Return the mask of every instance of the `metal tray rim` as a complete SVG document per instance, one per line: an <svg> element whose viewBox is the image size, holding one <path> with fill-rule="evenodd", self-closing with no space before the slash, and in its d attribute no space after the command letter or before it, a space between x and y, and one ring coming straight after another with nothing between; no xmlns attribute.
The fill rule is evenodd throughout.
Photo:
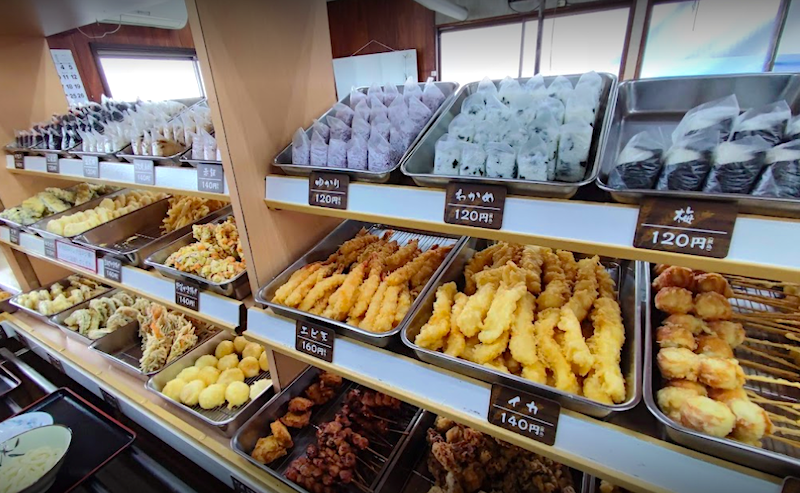
<svg viewBox="0 0 800 493"><path fill-rule="evenodd" d="M7 368L5 367L4 362L0 362L0 373L14 383L14 385L4 391L0 392L0 397L2 397L14 390L20 386L22 382L20 378L18 377Z"/></svg>
<svg viewBox="0 0 800 493"><path fill-rule="evenodd" d="M113 289L101 283L99 283L104 290L95 295L88 298L57 313L48 315L44 315L34 310L28 308L18 303L18 298L23 295L35 291L47 289L48 290L54 285L66 281L72 275L76 275L80 276L80 274L70 274L70 275L41 287L20 293L10 298L8 303L33 316L41 319L51 324L51 318L55 317L79 304L89 301L105 294Z"/></svg>

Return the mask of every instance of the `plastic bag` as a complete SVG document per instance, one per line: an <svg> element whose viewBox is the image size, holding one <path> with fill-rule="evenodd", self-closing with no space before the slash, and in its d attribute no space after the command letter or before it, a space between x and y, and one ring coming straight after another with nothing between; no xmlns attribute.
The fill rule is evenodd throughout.
<svg viewBox="0 0 800 493"><path fill-rule="evenodd" d="M475 121L465 114L462 113L455 116L448 126L448 131L455 139L466 142L473 142L475 134Z"/></svg>
<svg viewBox="0 0 800 493"><path fill-rule="evenodd" d="M486 144L493 142L498 142L502 139L501 129L501 125L489 121L483 120L475 123L475 130L473 138L473 143Z"/></svg>
<svg viewBox="0 0 800 493"><path fill-rule="evenodd" d="M368 142L368 170L380 172L390 170L394 164L391 159L391 147L388 141L377 133L372 133Z"/></svg>
<svg viewBox="0 0 800 493"><path fill-rule="evenodd" d="M536 113L536 118L551 116L555 120L558 125L560 125L564 122L565 110L565 106L559 99L552 97L547 97L539 102Z"/></svg>
<svg viewBox="0 0 800 493"><path fill-rule="evenodd" d="M353 135L352 139L346 144L347 166L349 169L362 170L368 170L368 147L367 140L359 135Z"/></svg>
<svg viewBox="0 0 800 493"><path fill-rule="evenodd" d="M672 190L695 191L701 190L711 166L712 153L719 139L719 129L708 128L703 131L683 137L669 148L665 155L663 168L656 185L656 190Z"/></svg>
<svg viewBox="0 0 800 493"><path fill-rule="evenodd" d="M432 115L431 110L420 101L416 99L411 99L409 103L408 111L410 120L416 123L417 133L421 130L428 121Z"/></svg>
<svg viewBox="0 0 800 493"><path fill-rule="evenodd" d="M391 124L388 119L382 118L377 119L371 124L370 135L372 135L376 133L388 141L390 137Z"/></svg>
<svg viewBox="0 0 800 493"><path fill-rule="evenodd" d="M429 78L425 84L422 94L422 102L429 108L432 113L435 112L444 101L445 97L444 93L438 88L432 78Z"/></svg>
<svg viewBox="0 0 800 493"><path fill-rule="evenodd" d="M480 93L474 93L463 100L461 108L461 114L465 114L476 120L481 120L485 119L486 113L486 104L485 95Z"/></svg>
<svg viewBox="0 0 800 493"><path fill-rule="evenodd" d="M800 139L800 114L790 119L787 124L784 139L788 142Z"/></svg>
<svg viewBox="0 0 800 493"><path fill-rule="evenodd" d="M388 107L400 96L397 86L391 83L386 83L383 87L384 98L383 100L384 104Z"/></svg>
<svg viewBox="0 0 800 493"><path fill-rule="evenodd" d="M360 136L365 140L368 140L370 135L371 127L370 123L360 115L356 115L353 120L351 130L352 130L351 137Z"/></svg>
<svg viewBox="0 0 800 493"><path fill-rule="evenodd" d="M485 77L479 82L477 92L486 95L484 96L492 95L496 97L498 94L498 90L493 81L489 77Z"/></svg>
<svg viewBox="0 0 800 493"><path fill-rule="evenodd" d="M555 179L568 182L576 182L582 180L585 176L588 163L588 157L592 139L593 129L589 124L574 122L562 125L559 130L558 156L556 164Z"/></svg>
<svg viewBox="0 0 800 493"><path fill-rule="evenodd" d="M311 138L310 149L310 157L309 162L311 166L320 167L327 167L328 149L328 145L319 133L314 132Z"/></svg>
<svg viewBox="0 0 800 493"><path fill-rule="evenodd" d="M330 127L330 140L334 139L338 139L346 142L350 140L351 136L351 128L345 123L341 120L335 117L329 116L326 118L328 126Z"/></svg>
<svg viewBox="0 0 800 493"><path fill-rule="evenodd" d="M507 76L499 83L498 98L505 105L510 107L512 100L516 98L519 94L523 92L522 88L518 81Z"/></svg>
<svg viewBox="0 0 800 493"><path fill-rule="evenodd" d="M517 178L524 180L547 181L553 180L555 173L555 163L547 158L549 150L546 142L542 140L539 136L532 136L525 144L520 147L517 157Z"/></svg>
<svg viewBox="0 0 800 493"><path fill-rule="evenodd" d="M360 116L365 120L369 122L371 117L370 108L369 104L366 98L358 103L354 110L356 115Z"/></svg>
<svg viewBox="0 0 800 493"><path fill-rule="evenodd" d="M563 76L557 76L553 81L548 88L548 95L559 100L562 104L566 105L567 100L573 91L573 86L571 82Z"/></svg>
<svg viewBox="0 0 800 493"><path fill-rule="evenodd" d="M737 117L734 123L732 140L737 141L750 136L756 136L760 137L773 146L781 143L787 123L791 117L791 110L785 100L781 100L770 104L748 110Z"/></svg>
<svg viewBox="0 0 800 493"><path fill-rule="evenodd" d="M408 107L405 102L403 98L397 97L389 106L387 112L389 121L393 124L399 126L401 122L409 118L408 111Z"/></svg>
<svg viewBox="0 0 800 493"><path fill-rule="evenodd" d="M590 88L576 88L568 98L565 108L564 119L565 123L569 123L576 122L588 124L593 127L596 119L597 99L592 95Z"/></svg>
<svg viewBox="0 0 800 493"><path fill-rule="evenodd" d="M501 137L499 141L507 144L516 149L524 144L528 139L528 134L526 129L515 120L511 120L501 126L500 133Z"/></svg>
<svg viewBox="0 0 800 493"><path fill-rule="evenodd" d="M370 116L369 121L371 122L378 116L382 115L388 118L388 108L383 104L382 100L378 98L373 94L368 97L368 101L370 106Z"/></svg>
<svg viewBox="0 0 800 493"><path fill-rule="evenodd" d="M499 125L507 122L512 118L513 114L512 110L505 105L494 95L486 95L485 120Z"/></svg>
<svg viewBox="0 0 800 493"><path fill-rule="evenodd" d="M413 77L409 76L404 84L403 93L403 97L406 103L409 104L411 99L416 99L421 100L422 96L422 90L419 84Z"/></svg>
<svg viewBox="0 0 800 493"><path fill-rule="evenodd" d="M769 143L759 136L749 136L736 140L719 144L713 154L712 166L703 189L704 192L715 193L735 193L746 194L750 192L755 184L765 164L764 160L766 151L771 147Z"/></svg>
<svg viewBox="0 0 800 493"><path fill-rule="evenodd" d="M765 162L766 167L751 195L760 196L800 199L800 140L795 140L775 147L767 151Z"/></svg>
<svg viewBox="0 0 800 493"><path fill-rule="evenodd" d="M315 120L312 126L312 133L318 133L323 139L326 144L329 141L330 135L330 130L329 126L319 120Z"/></svg>
<svg viewBox="0 0 800 493"><path fill-rule="evenodd" d="M513 148L504 143L491 142L484 146L487 155L486 168L486 176L492 178L502 178L513 179L516 175L516 154Z"/></svg>
<svg viewBox="0 0 800 493"><path fill-rule="evenodd" d="M689 110L684 116L672 134L673 143L678 142L684 137L693 135L706 129L718 131L719 138L718 142L727 141L730 134L734 119L739 115L739 105L736 96L732 95L705 103Z"/></svg>
<svg viewBox="0 0 800 493"><path fill-rule="evenodd" d="M392 162L398 162L400 158L405 152L408 146L404 138L403 133L399 128L393 125L390 125L389 137L389 141L392 151Z"/></svg>
<svg viewBox="0 0 800 493"><path fill-rule="evenodd" d="M347 168L347 144L345 141L334 138L332 138L328 145L327 167L343 168Z"/></svg>
<svg viewBox="0 0 800 493"><path fill-rule="evenodd" d="M444 138L440 138L436 143L435 147L434 166L434 174L441 175L459 175L462 158L462 141L448 139L445 134Z"/></svg>
<svg viewBox="0 0 800 493"><path fill-rule="evenodd" d="M513 95L510 100L510 109L512 113L512 117L516 119L523 124L528 124L535 118L538 107L538 103L536 97L532 94L526 91L521 91Z"/></svg>
<svg viewBox="0 0 800 493"><path fill-rule="evenodd" d="M525 91L528 92L537 99L541 99L547 97L548 92L544 80L543 76L539 74L532 77L525 83L524 88Z"/></svg>
<svg viewBox="0 0 800 493"><path fill-rule="evenodd" d="M216 139L205 131L206 130L201 130L202 137L203 143L203 147L204 159L208 160L212 160L216 159L218 148L217 150Z"/></svg>
<svg viewBox="0 0 800 493"><path fill-rule="evenodd" d="M660 129L642 132L635 135L631 138L617 158L617 166L610 171L608 182L610 187L616 189L653 189L662 167L662 159L666 144L664 136Z"/></svg>
<svg viewBox="0 0 800 493"><path fill-rule="evenodd" d="M487 154L482 145L463 142L461 149L461 165L459 171L459 175L464 176L485 176L486 172L486 168Z"/></svg>
<svg viewBox="0 0 800 493"><path fill-rule="evenodd" d="M381 86L377 83L373 82L369 87L367 91L367 98L370 103L371 108L373 104L372 99L373 97L380 101L383 105L384 101L384 92Z"/></svg>
<svg viewBox="0 0 800 493"><path fill-rule="evenodd" d="M575 90L588 91L594 99L595 103L599 102L603 87L603 81L601 76L594 71L593 71L582 74L575 86Z"/></svg>
<svg viewBox="0 0 800 493"><path fill-rule="evenodd" d="M351 87L349 104L352 109L355 110L358 103L362 101L366 101L366 95L362 92L358 91L355 87Z"/></svg>
<svg viewBox="0 0 800 493"><path fill-rule="evenodd" d="M350 127L354 116L354 110L347 106L341 103L337 103L332 107L335 112L335 117L341 120Z"/></svg>

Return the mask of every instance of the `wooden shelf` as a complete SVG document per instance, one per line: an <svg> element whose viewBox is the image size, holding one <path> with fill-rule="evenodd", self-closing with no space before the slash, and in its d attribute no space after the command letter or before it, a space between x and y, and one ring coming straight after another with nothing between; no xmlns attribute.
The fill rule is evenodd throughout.
<svg viewBox="0 0 800 493"><path fill-rule="evenodd" d="M162 166L154 166L155 180L155 185L144 185L135 183L133 165L126 162L99 162L99 172L100 178L88 178L83 175L83 164L81 159L59 159L59 173L47 173L46 158L38 156L24 156L25 169L18 169L14 167L14 160L12 155L6 155L6 169L11 173L24 175L43 176L50 178L81 182L87 182L117 186L158 191L182 195L190 195L225 201L230 201L230 194L227 181L224 182L224 194L202 192L197 189L197 169L192 167Z"/></svg>
<svg viewBox="0 0 800 493"><path fill-rule="evenodd" d="M706 493L712 484L715 491L778 492L780 479L567 410L561 412L555 444L551 447L487 423L487 415L491 388L489 384L440 369L417 360L361 343L337 334L333 360L330 364L295 350L295 322L258 308L250 308L248 312L248 328L245 335L268 346L273 350L304 362L336 373L374 389L445 416L489 434L581 470L609 480L634 491L659 492Z"/></svg>
<svg viewBox="0 0 800 493"><path fill-rule="evenodd" d="M617 204L509 196L506 201L502 230L494 230L448 224L443 221L445 190L407 186L385 185L356 182L349 184L348 210L338 210L308 205L308 179L273 175L267 175L265 202L270 208L291 210L318 215L378 222L397 226L568 249L576 252L652 262L682 265L696 269L771 279L800 282L800 258L791 246L800 242L800 221L739 214L735 227L728 256L724 260L635 248L632 246L639 207Z"/></svg>

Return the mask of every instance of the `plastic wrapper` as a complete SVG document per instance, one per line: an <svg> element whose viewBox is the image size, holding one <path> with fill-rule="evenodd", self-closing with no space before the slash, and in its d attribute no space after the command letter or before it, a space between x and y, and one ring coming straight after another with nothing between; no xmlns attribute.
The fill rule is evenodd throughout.
<svg viewBox="0 0 800 493"><path fill-rule="evenodd" d="M496 123L484 120L485 121L478 121L475 125L475 131L473 139L473 143L486 144L492 142L499 142L502 138L502 126Z"/></svg>
<svg viewBox="0 0 800 493"><path fill-rule="evenodd" d="M329 126L319 120L315 120L312 126L312 133L318 133L323 139L326 144L329 141L330 135L330 130Z"/></svg>
<svg viewBox="0 0 800 493"><path fill-rule="evenodd" d="M761 138L773 146L781 143L786 126L791 117L791 110L785 100L782 100L777 102L748 110L737 117L734 123L732 140L737 141L750 136L756 136Z"/></svg>
<svg viewBox="0 0 800 493"><path fill-rule="evenodd" d="M748 136L735 141L725 142L718 145L713 154L712 165L706 181L703 187L703 192L716 193L733 193L748 194L754 186L765 164L765 152L771 147L769 143L759 136Z"/></svg>
<svg viewBox="0 0 800 493"><path fill-rule="evenodd" d="M403 98L398 97L394 99L392 103L388 107L388 118L390 122L394 124L399 126L401 122L409 118L408 111L408 107Z"/></svg>
<svg viewBox="0 0 800 493"><path fill-rule="evenodd" d="M531 94L537 99L541 99L547 96L548 93L543 76L540 74L530 78L524 85L524 89Z"/></svg>
<svg viewBox="0 0 800 493"><path fill-rule="evenodd" d="M361 170L368 170L368 141L359 135L354 135L349 142L346 143L347 165L348 169Z"/></svg>
<svg viewBox="0 0 800 493"><path fill-rule="evenodd" d="M368 95L368 101L370 108L370 122L380 115L382 115L388 118L388 108L383 104L382 99L380 99L374 94Z"/></svg>
<svg viewBox="0 0 800 493"><path fill-rule="evenodd" d="M327 167L343 168L347 168L347 142L335 138L331 138L328 147Z"/></svg>
<svg viewBox="0 0 800 493"><path fill-rule="evenodd" d="M515 120L512 119L503 125L500 130L501 136L500 141L507 144L516 149L523 145L528 139L528 134L526 129Z"/></svg>
<svg viewBox="0 0 800 493"><path fill-rule="evenodd" d="M409 107L408 111L410 120L416 123L417 133L421 130L428 121L432 115L431 110L420 101L421 100L413 99L409 101Z"/></svg>
<svg viewBox="0 0 800 493"><path fill-rule="evenodd" d="M751 195L782 198L800 199L800 140L795 140L775 147L767 151L765 162L766 167Z"/></svg>
<svg viewBox="0 0 800 493"><path fill-rule="evenodd" d="M354 137L357 135L361 137L365 140L369 139L371 127L370 123L360 115L356 115L353 120L351 129L352 137Z"/></svg>
<svg viewBox="0 0 800 493"><path fill-rule="evenodd" d="M367 96L371 108L373 104L372 99L374 97L382 103L384 102L384 92L382 87L377 83L373 82L369 87L367 91Z"/></svg>
<svg viewBox="0 0 800 493"><path fill-rule="evenodd" d="M441 175L459 175L460 171L462 156L462 141L448 139L445 134L444 138L440 138L435 145L434 170L434 174Z"/></svg>
<svg viewBox="0 0 800 493"><path fill-rule="evenodd" d="M448 127L448 131L455 139L467 142L472 142L474 141L476 126L474 120L466 114L460 113L453 118Z"/></svg>
<svg viewBox="0 0 800 493"><path fill-rule="evenodd" d="M330 140L334 139L338 139L346 142L350 140L352 131L350 127L344 122L336 117L328 116L327 119L327 123L330 128Z"/></svg>
<svg viewBox="0 0 800 493"><path fill-rule="evenodd" d="M328 145L319 133L314 132L311 139L310 148L310 157L309 162L311 166L320 167L327 167L328 151Z"/></svg>
<svg viewBox="0 0 800 493"><path fill-rule="evenodd" d="M411 75L406 80L404 84L403 96L407 103L408 103L410 97L413 97L417 99L421 99L422 95L422 90L420 87L418 82Z"/></svg>
<svg viewBox="0 0 800 493"><path fill-rule="evenodd" d="M548 155L549 151L547 143L538 136L532 136L525 144L520 147L517 157L517 177L522 180L551 181L555 178L555 163Z"/></svg>
<svg viewBox="0 0 800 493"><path fill-rule="evenodd" d="M370 135L376 133L388 141L390 136L391 124L387 119L377 119L377 121L374 121L371 125Z"/></svg>
<svg viewBox="0 0 800 493"><path fill-rule="evenodd" d="M214 160L217 158L218 150L216 141L215 137L211 135L207 132L205 130L201 130L201 135L203 150L204 160Z"/></svg>
<svg viewBox="0 0 800 493"><path fill-rule="evenodd" d="M491 95L498 96L498 90L493 81L487 77L485 77L479 82L477 92L487 95Z"/></svg>
<svg viewBox="0 0 800 493"><path fill-rule="evenodd" d="M368 142L368 169L371 171L381 172L390 170L394 164L391 159L392 155L390 143L380 135L376 133L372 133Z"/></svg>
<svg viewBox="0 0 800 493"><path fill-rule="evenodd" d="M350 98L349 103L351 108L355 110L358 103L362 101L366 101L366 95L358 90L354 87L352 87L350 93Z"/></svg>
<svg viewBox="0 0 800 493"><path fill-rule="evenodd" d="M557 76L553 81L548 88L548 95L559 100L562 104L566 105L567 100L573 91L573 85L568 79L562 76Z"/></svg>
<svg viewBox="0 0 800 493"><path fill-rule="evenodd" d="M501 124L509 121L513 116L512 110L501 102L496 96L492 95L486 95L485 120L494 124Z"/></svg>
<svg viewBox="0 0 800 493"><path fill-rule="evenodd" d="M366 97L359 102L356 106L354 110L356 115L361 117L369 122L371 115L370 111L370 107L367 101Z"/></svg>
<svg viewBox="0 0 800 493"><path fill-rule="evenodd" d="M787 143L796 140L800 140L800 114L790 119L787 124L784 139Z"/></svg>
<svg viewBox="0 0 800 493"><path fill-rule="evenodd" d="M548 97L539 102L536 113L536 118L550 116L560 125L564 122L565 110L565 106L559 99L552 97Z"/></svg>
<svg viewBox="0 0 800 493"><path fill-rule="evenodd" d="M396 85L390 83L386 83L383 87L384 98L383 100L384 104L388 107L397 99L398 99L400 95Z"/></svg>
<svg viewBox="0 0 800 493"><path fill-rule="evenodd" d="M592 139L593 129L589 124L573 122L562 125L559 132L558 154L556 164L555 179L560 181L575 182L582 180L585 176L588 163L588 157Z"/></svg>
<svg viewBox="0 0 800 493"><path fill-rule="evenodd" d="M669 148L665 155L663 168L656 185L656 190L671 190L694 191L701 190L711 166L712 153L719 139L719 130L709 128L689 136L683 137Z"/></svg>
<svg viewBox="0 0 800 493"><path fill-rule="evenodd" d="M500 178L513 179L516 175L516 153L512 147L504 143L491 142L484 146L487 155L486 166L486 176L490 178Z"/></svg>
<svg viewBox="0 0 800 493"><path fill-rule="evenodd" d="M517 119L521 123L526 124L531 122L535 118L539 100L532 93L525 91L520 91L519 93L515 93L511 98L509 107L512 113L512 117Z"/></svg>
<svg viewBox="0 0 800 493"><path fill-rule="evenodd" d="M507 106L511 107L511 101L517 98L523 91L522 87L517 80L506 76L499 84L498 99Z"/></svg>
<svg viewBox="0 0 800 493"><path fill-rule="evenodd" d="M582 74L575 86L576 90L586 91L591 94L597 104L602 93L603 84L602 77L594 71L593 71Z"/></svg>
<svg viewBox="0 0 800 493"><path fill-rule="evenodd" d="M736 95L729 96L705 103L693 108L686 113L672 135L672 142L678 142L684 137L688 137L705 130L718 132L720 142L728 140L734 120L739 114L740 109Z"/></svg>
<svg viewBox="0 0 800 493"><path fill-rule="evenodd" d="M628 142L618 157L616 166L609 175L609 187L616 189L653 189L662 167L662 159L666 144L663 134L659 131L646 131L634 135Z"/></svg>
<svg viewBox="0 0 800 493"><path fill-rule="evenodd" d="M436 86L432 78L429 78L424 86L421 101L429 108L431 112L435 112L444 101L445 97L444 93Z"/></svg>
<svg viewBox="0 0 800 493"><path fill-rule="evenodd" d="M486 168L487 154L482 145L463 142L461 148L461 163L459 171L459 175L464 176L485 176L486 172Z"/></svg>
<svg viewBox="0 0 800 493"><path fill-rule="evenodd" d="M486 104L485 95L480 93L474 93L463 100L460 114L465 114L476 120L484 120L486 116Z"/></svg>
<svg viewBox="0 0 800 493"><path fill-rule="evenodd" d="M388 138L392 151L392 162L398 162L408 147L408 146L401 130L397 127L393 125L390 125L389 140Z"/></svg>
<svg viewBox="0 0 800 493"><path fill-rule="evenodd" d="M354 115L354 110L347 106L341 103L337 103L332 107L335 112L335 116L341 120L349 126L351 126Z"/></svg>
<svg viewBox="0 0 800 493"><path fill-rule="evenodd" d="M588 124L594 126L596 118L597 100L594 96L590 87L586 86L580 88L576 88L568 98L565 107L564 119L565 123L570 123L575 122Z"/></svg>

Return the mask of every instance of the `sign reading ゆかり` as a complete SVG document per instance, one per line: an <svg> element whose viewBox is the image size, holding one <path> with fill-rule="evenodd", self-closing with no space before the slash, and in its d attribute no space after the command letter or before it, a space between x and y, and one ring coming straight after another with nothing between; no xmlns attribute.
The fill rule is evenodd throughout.
<svg viewBox="0 0 800 493"><path fill-rule="evenodd" d="M347 210L349 183L349 176L345 174L333 173L322 173L312 172L309 176L309 197L308 201L309 205L336 209Z"/></svg>

